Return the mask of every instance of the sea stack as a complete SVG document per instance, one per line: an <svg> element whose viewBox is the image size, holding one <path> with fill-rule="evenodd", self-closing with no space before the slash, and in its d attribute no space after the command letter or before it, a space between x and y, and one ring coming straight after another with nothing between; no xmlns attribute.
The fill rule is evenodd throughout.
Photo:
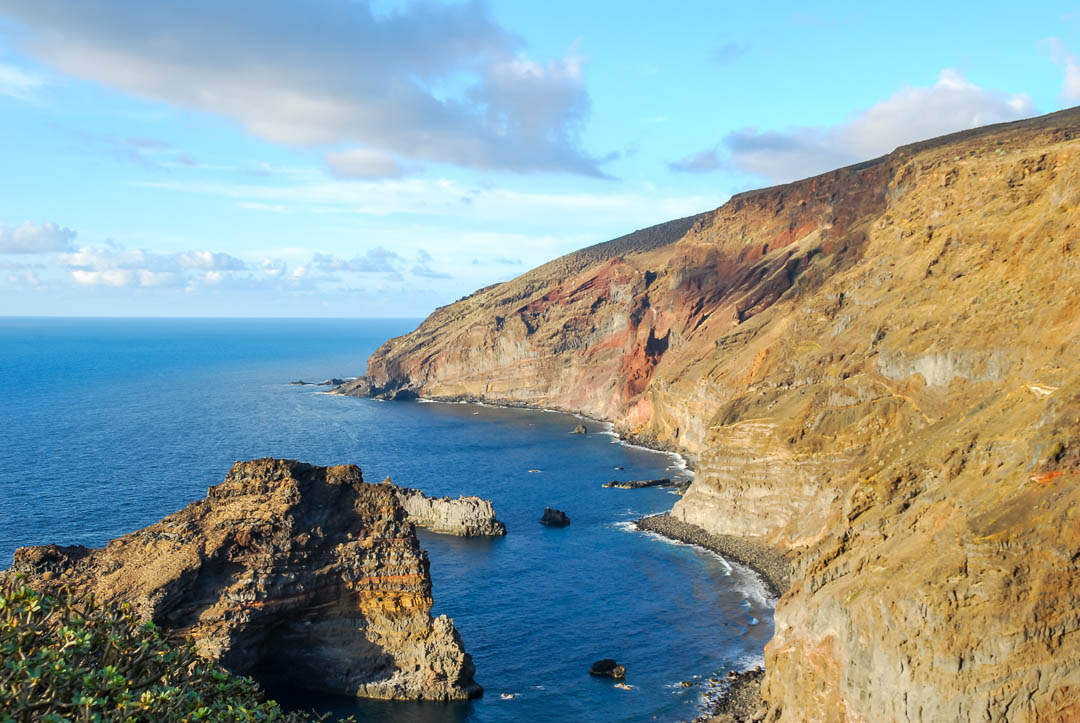
<svg viewBox="0 0 1080 723"><path fill-rule="evenodd" d="M281 677L296 687L342 695L389 699L453 700L479 696L483 692L473 679L474 667L450 618L431 616L432 598L428 559L391 486L365 484L359 466L320 467L289 460L262 459L234 464L222 483L210 488L206 497L146 528L111 541L103 548L44 546L17 549L12 572L25 574L32 586L51 591L66 586L106 604L127 603L143 618L173 632L193 637L200 653L235 672L273 680Z"/></svg>
<svg viewBox="0 0 1080 723"><path fill-rule="evenodd" d="M570 519L566 513L560 510L546 507L540 521L544 525L555 527L564 527L570 525Z"/></svg>
<svg viewBox="0 0 1080 723"><path fill-rule="evenodd" d="M482 536L503 536L507 532L505 524L497 519L491 502L475 496L445 497L429 497L419 490L395 485L388 476L382 483L392 488L398 500L406 510L410 522L433 532L467 537Z"/></svg>

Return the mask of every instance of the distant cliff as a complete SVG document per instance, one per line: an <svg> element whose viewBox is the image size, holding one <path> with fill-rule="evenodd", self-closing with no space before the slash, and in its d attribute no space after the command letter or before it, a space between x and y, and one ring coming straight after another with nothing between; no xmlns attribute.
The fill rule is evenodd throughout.
<svg viewBox="0 0 1080 723"><path fill-rule="evenodd" d="M434 312L415 332L387 342L374 354L354 393L486 401L557 408L613 420L623 433L687 452L698 461L698 477L672 513L713 533L746 536L788 551L797 559L794 583L777 607L775 636L766 649L768 720L934 720L1051 721L1080 719L1080 153L1080 113L1075 109L1030 120L984 128L903 147L879 159L783 186L742 194L712 212L644 231L567 256Z"/></svg>
<svg viewBox="0 0 1080 723"><path fill-rule="evenodd" d="M474 666L449 618L433 618L428 560L391 486L366 484L357 466L318 467L288 460L263 459L235 464L222 483L208 489L207 497L155 524L110 542L105 548L43 546L17 549L12 572L25 574L33 587L91 593L99 603L129 603L137 614L167 630L194 638L200 653L240 674L286 679L291 686L344 695L378 698L446 700L473 697L483 692L473 679Z"/></svg>

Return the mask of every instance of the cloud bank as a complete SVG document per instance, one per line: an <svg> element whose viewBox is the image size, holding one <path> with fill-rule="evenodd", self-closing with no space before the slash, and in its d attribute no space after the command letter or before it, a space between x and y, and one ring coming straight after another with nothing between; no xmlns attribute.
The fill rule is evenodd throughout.
<svg viewBox="0 0 1080 723"><path fill-rule="evenodd" d="M1025 94L1008 94L973 84L952 69L944 69L934 86L905 88L841 124L833 127L799 127L778 131L764 131L754 128L744 128L729 133L719 144L669 164L671 170L685 172L705 172L722 169L739 170L779 183L800 179L888 153L898 146L960 130L1029 117L1037 113L1031 98Z"/></svg>
<svg viewBox="0 0 1080 723"><path fill-rule="evenodd" d="M35 224L26 222L16 227L11 227L0 225L0 253L9 254L35 254L69 250L76 235L71 229L60 227L53 223Z"/></svg>
<svg viewBox="0 0 1080 723"><path fill-rule="evenodd" d="M253 134L276 143L305 147L338 146L327 160L336 174L366 178L400 174L400 159L447 163L465 167L522 172L555 171L602 177L597 161L579 148L578 130L589 109L580 59L574 55L542 63L527 58L523 40L496 23L482 1L454 5L419 1L387 14L378 14L364 1L318 0L300 4L285 0L146 2L139 0L106 0L90 3L61 0L2 0L0 6L27 30L14 38L23 50L65 73L184 108L231 117Z"/></svg>

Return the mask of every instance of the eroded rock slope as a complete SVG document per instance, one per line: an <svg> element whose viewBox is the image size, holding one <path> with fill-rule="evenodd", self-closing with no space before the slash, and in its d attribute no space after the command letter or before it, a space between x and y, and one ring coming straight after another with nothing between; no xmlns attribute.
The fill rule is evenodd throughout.
<svg viewBox="0 0 1080 723"><path fill-rule="evenodd" d="M742 535L779 548L796 559L793 585L778 604L763 689L770 720L1068 721L1080 719L1080 199L1080 114L1075 109L1026 121L970 131L898 149L883 158L788 185L742 194L715 211L579 252L438 310L413 333L387 342L370 359L364 392L554 407L613 420L624 433L685 451L698 461L698 476L672 514L716 534Z"/></svg>
<svg viewBox="0 0 1080 723"><path fill-rule="evenodd" d="M179 634L193 636L200 652L238 673L287 678L290 685L344 695L378 698L450 700L473 697L483 692L473 679L474 667L450 619L430 616L432 601L428 559L390 486L366 484L357 466L318 467L288 460L263 459L237 463L222 483L210 488L206 498L144 529L116 539L103 548L44 546L17 549L11 573L23 573L37 587L69 586L77 592L92 592L101 603L127 602L146 619Z"/></svg>

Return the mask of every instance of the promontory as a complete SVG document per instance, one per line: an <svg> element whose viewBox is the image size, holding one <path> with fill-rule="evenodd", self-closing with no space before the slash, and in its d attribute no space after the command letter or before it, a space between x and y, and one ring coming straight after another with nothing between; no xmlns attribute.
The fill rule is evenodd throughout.
<svg viewBox="0 0 1080 723"><path fill-rule="evenodd" d="M23 574L33 586L50 592L65 587L105 604L127 603L144 619L178 635L192 636L200 653L236 672L271 681L286 678L290 686L343 695L375 698L452 700L479 696L483 691L473 679L474 667L450 618L431 618L432 592L428 559L392 486L366 483L356 465L321 467L288 460L261 459L235 464L222 483L209 488L206 498L145 528L116 539L101 548L47 546L18 548L10 574Z"/></svg>

